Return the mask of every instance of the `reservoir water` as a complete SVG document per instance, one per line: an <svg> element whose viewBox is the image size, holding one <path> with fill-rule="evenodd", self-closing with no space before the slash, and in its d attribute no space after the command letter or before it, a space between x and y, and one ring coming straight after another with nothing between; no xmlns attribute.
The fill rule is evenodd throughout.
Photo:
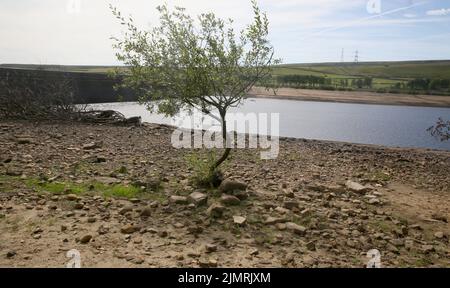
<svg viewBox="0 0 450 288"><path fill-rule="evenodd" d="M408 147L437 149L450 151L450 141L443 142L431 136L427 128L435 124L439 117L450 120L450 108L441 108L402 106L375 105L319 102L249 98L245 100L239 108L233 108L229 112L279 113L280 125L280 136L311 139L339 141L356 143L381 145L395 147ZM149 112L145 107L134 102L119 102L115 103L94 104L90 105L93 109L110 110L115 110L123 113L126 117L141 116L144 122L164 124L174 124L173 119Z"/></svg>

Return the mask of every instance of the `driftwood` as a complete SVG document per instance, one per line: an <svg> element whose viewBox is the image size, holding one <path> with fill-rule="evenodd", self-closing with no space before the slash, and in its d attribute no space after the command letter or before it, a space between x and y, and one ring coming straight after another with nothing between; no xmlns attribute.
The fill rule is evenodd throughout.
<svg viewBox="0 0 450 288"><path fill-rule="evenodd" d="M121 113L117 111L111 110L90 110L84 111L78 113L77 117L77 121L92 123L106 124L119 125L131 125L140 126L142 122L140 116L127 118Z"/></svg>

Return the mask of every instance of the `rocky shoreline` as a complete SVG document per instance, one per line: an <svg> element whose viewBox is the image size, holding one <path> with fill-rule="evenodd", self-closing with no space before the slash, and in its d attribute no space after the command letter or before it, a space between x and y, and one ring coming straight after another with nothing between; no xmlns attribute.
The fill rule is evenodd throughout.
<svg viewBox="0 0 450 288"><path fill-rule="evenodd" d="M382 265L386 267L448 267L450 252L449 204L450 196L450 152L421 149L404 149L321 141L282 138L280 145L280 156L274 160L261 160L257 150L235 150L223 169L229 179L219 190L200 189L189 183L193 172L186 160L191 150L173 148L170 143L172 127L149 124L139 127L57 123L0 122L0 267L63 267L67 263L66 252L72 249L80 250L83 267L364 267L367 262L366 252L377 248L381 253Z"/></svg>

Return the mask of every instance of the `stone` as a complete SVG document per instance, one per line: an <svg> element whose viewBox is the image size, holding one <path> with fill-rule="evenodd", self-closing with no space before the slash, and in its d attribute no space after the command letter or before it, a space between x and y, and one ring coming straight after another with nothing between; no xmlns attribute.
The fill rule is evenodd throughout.
<svg viewBox="0 0 450 288"><path fill-rule="evenodd" d="M207 260L203 259L199 259L198 261L198 265L202 268L216 268L218 266L218 262L216 260L212 259Z"/></svg>
<svg viewBox="0 0 450 288"><path fill-rule="evenodd" d="M71 201L75 201L79 199L79 197L77 195L73 194L68 194L66 197L67 200Z"/></svg>
<svg viewBox="0 0 450 288"><path fill-rule="evenodd" d="M349 180L344 185L350 190L357 193L362 193L369 192L371 189L362 185L359 183Z"/></svg>
<svg viewBox="0 0 450 288"><path fill-rule="evenodd" d="M399 254L399 249L394 245L390 243L388 243L386 247L389 252L391 252L395 254Z"/></svg>
<svg viewBox="0 0 450 288"><path fill-rule="evenodd" d="M75 203L74 205L74 209L80 210L84 208L84 205L81 203Z"/></svg>
<svg viewBox="0 0 450 288"><path fill-rule="evenodd" d="M80 240L81 245L82 244L86 244L90 242L92 238L92 235L87 235L83 236Z"/></svg>
<svg viewBox="0 0 450 288"><path fill-rule="evenodd" d="M283 206L285 208L291 210L294 208L299 208L299 203L296 201L284 201Z"/></svg>
<svg viewBox="0 0 450 288"><path fill-rule="evenodd" d="M129 212L132 212L134 208L133 206L129 205L130 206L126 206L120 209L119 212L120 215L123 215Z"/></svg>
<svg viewBox="0 0 450 288"><path fill-rule="evenodd" d="M286 222L286 219L285 218L281 218L277 217L268 216L266 220L264 222L265 224L270 225L279 224L277 223L282 223Z"/></svg>
<svg viewBox="0 0 450 288"><path fill-rule="evenodd" d="M235 224L242 225L246 222L247 219L245 217L239 216L233 216L233 221Z"/></svg>
<svg viewBox="0 0 450 288"><path fill-rule="evenodd" d="M185 226L183 223L177 222L173 224L173 228L174 227L178 229L184 228Z"/></svg>
<svg viewBox="0 0 450 288"><path fill-rule="evenodd" d="M422 252L426 254L430 253L435 251L434 247L431 245L422 245Z"/></svg>
<svg viewBox="0 0 450 288"><path fill-rule="evenodd" d="M152 208L148 207L144 207L140 213L140 216L143 217L150 217L152 213Z"/></svg>
<svg viewBox="0 0 450 288"><path fill-rule="evenodd" d="M439 231L435 233L434 236L436 239L443 239L445 236L443 232Z"/></svg>
<svg viewBox="0 0 450 288"><path fill-rule="evenodd" d="M16 138L16 142L19 144L29 144L33 143L33 139L31 138Z"/></svg>
<svg viewBox="0 0 450 288"><path fill-rule="evenodd" d="M198 206L202 206L207 204L208 197L206 194L196 191L195 191L188 196L188 200L189 202L195 204L198 208Z"/></svg>
<svg viewBox="0 0 450 288"><path fill-rule="evenodd" d="M140 257L136 257L132 259L131 262L135 264L139 265L144 263L144 259Z"/></svg>
<svg viewBox="0 0 450 288"><path fill-rule="evenodd" d="M369 200L368 203L372 205L380 205L381 203L381 201L380 200L376 198L373 198Z"/></svg>
<svg viewBox="0 0 450 288"><path fill-rule="evenodd" d="M183 196L174 195L170 196L169 200L171 203L183 205L186 204L188 204L188 200L187 197Z"/></svg>
<svg viewBox="0 0 450 288"><path fill-rule="evenodd" d="M285 214L289 213L290 211L290 210L279 206L274 209L274 210L278 212L278 213Z"/></svg>
<svg viewBox="0 0 450 288"><path fill-rule="evenodd" d="M66 213L66 217L71 217L75 216L75 212L71 211L70 211Z"/></svg>
<svg viewBox="0 0 450 288"><path fill-rule="evenodd" d="M212 244L206 244L205 247L206 252L209 253L216 252L218 247L216 246L218 245Z"/></svg>
<svg viewBox="0 0 450 288"><path fill-rule="evenodd" d="M306 248L310 251L315 251L316 249L316 241L311 241L306 243Z"/></svg>
<svg viewBox="0 0 450 288"><path fill-rule="evenodd" d="M117 184L121 183L121 180L116 178L110 177L99 176L94 178L94 181L102 183L106 185L110 185Z"/></svg>
<svg viewBox="0 0 450 288"><path fill-rule="evenodd" d="M17 255L17 252L13 250L9 251L8 251L6 255L6 256L8 259L12 258Z"/></svg>
<svg viewBox="0 0 450 288"><path fill-rule="evenodd" d="M43 232L43 229L39 228L41 227L37 227L33 230L33 234L38 234Z"/></svg>
<svg viewBox="0 0 450 288"><path fill-rule="evenodd" d="M86 150L90 150L99 148L101 147L100 143L92 142L88 143L87 143L82 146L82 149Z"/></svg>
<svg viewBox="0 0 450 288"><path fill-rule="evenodd" d="M132 198L128 200L131 201L129 202L136 204L140 202L141 200L137 198Z"/></svg>
<svg viewBox="0 0 450 288"><path fill-rule="evenodd" d="M108 233L109 232L109 228L103 225L100 225L97 230L97 232L99 235L103 235Z"/></svg>
<svg viewBox="0 0 450 288"><path fill-rule="evenodd" d="M218 189L219 192L221 193L228 194L232 194L237 191L245 191L247 188L247 184L240 182L228 179L225 179L220 185Z"/></svg>
<svg viewBox="0 0 450 288"><path fill-rule="evenodd" d="M221 203L222 203L227 206L235 206L240 204L241 200L238 198L232 195L223 194L220 199Z"/></svg>
<svg viewBox="0 0 450 288"><path fill-rule="evenodd" d="M140 230L139 227L132 225L126 225L122 227L120 231L122 232L120 233L127 234L132 234Z"/></svg>
<svg viewBox="0 0 450 288"><path fill-rule="evenodd" d="M286 228L290 231L300 236L304 236L306 234L306 230L307 230L305 227L292 222L288 222L287 224L286 222Z"/></svg>
<svg viewBox="0 0 450 288"><path fill-rule="evenodd" d="M447 217L443 215L439 214L434 214L430 217L434 220L441 221L447 223L448 221Z"/></svg>
<svg viewBox="0 0 450 288"><path fill-rule="evenodd" d="M165 230L160 230L162 231L158 231L157 234L159 237L164 238L168 236L168 232Z"/></svg>
<svg viewBox="0 0 450 288"><path fill-rule="evenodd" d="M96 218L94 217L88 217L87 222L90 223L95 223L96 222Z"/></svg>
<svg viewBox="0 0 450 288"><path fill-rule="evenodd" d="M189 226L187 229L188 233L190 234L197 235L203 232L203 228L200 226L195 225L193 226Z"/></svg>
<svg viewBox="0 0 450 288"><path fill-rule="evenodd" d="M215 204L210 205L206 212L208 216L214 218L218 218L222 217L223 214L225 210L225 207L219 204L215 203Z"/></svg>

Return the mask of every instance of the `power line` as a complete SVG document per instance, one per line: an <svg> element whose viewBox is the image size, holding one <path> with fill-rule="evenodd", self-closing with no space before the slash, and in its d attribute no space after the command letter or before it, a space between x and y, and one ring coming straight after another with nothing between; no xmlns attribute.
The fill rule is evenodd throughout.
<svg viewBox="0 0 450 288"><path fill-rule="evenodd" d="M359 51L357 50L356 49L354 59L354 63L357 64L359 63Z"/></svg>

